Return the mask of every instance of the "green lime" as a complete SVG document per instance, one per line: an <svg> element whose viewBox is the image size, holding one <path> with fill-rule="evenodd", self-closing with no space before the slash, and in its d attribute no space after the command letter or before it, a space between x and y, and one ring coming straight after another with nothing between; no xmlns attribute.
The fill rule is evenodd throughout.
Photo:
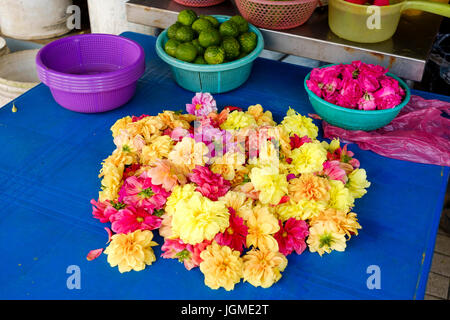
<svg viewBox="0 0 450 320"><path fill-rule="evenodd" d="M224 48L225 54L225 59L230 61L233 60L239 56L240 52L240 45L238 41L235 38L231 37L225 37L222 43L222 47Z"/></svg>
<svg viewBox="0 0 450 320"><path fill-rule="evenodd" d="M242 16L238 15L231 17L230 20L230 21L234 22L238 27L239 29L239 33L241 34L247 32L249 28L248 23Z"/></svg>
<svg viewBox="0 0 450 320"><path fill-rule="evenodd" d="M209 30L205 30L200 33L198 38L200 45L204 47L205 48L212 46L216 46L220 44L221 40L221 36L218 30L214 29L207 29Z"/></svg>
<svg viewBox="0 0 450 320"><path fill-rule="evenodd" d="M199 18L201 19L197 19L192 25L192 29L198 33L200 33L200 32L208 29L213 28L213 26L211 22L205 19Z"/></svg>
<svg viewBox="0 0 450 320"><path fill-rule="evenodd" d="M164 47L166 53L173 57L177 56L176 55L176 52L177 48L180 43L180 42L174 39L169 39L166 43Z"/></svg>
<svg viewBox="0 0 450 320"><path fill-rule="evenodd" d="M253 32L247 32L241 35L240 35L238 39L241 46L241 50L242 52L249 53L254 50L257 44L257 35Z"/></svg>
<svg viewBox="0 0 450 320"><path fill-rule="evenodd" d="M203 55L205 50L205 48L204 48L199 44L199 40L198 39L194 39L192 42L192 44L196 47L197 51L197 52L199 55Z"/></svg>
<svg viewBox="0 0 450 320"><path fill-rule="evenodd" d="M204 56L200 56L200 54L193 62L193 63L198 64L207 64L207 63L203 57Z"/></svg>
<svg viewBox="0 0 450 320"><path fill-rule="evenodd" d="M177 20L181 23L186 26L191 26L193 22L197 19L197 15L196 14L193 10L188 9L180 12L179 12Z"/></svg>
<svg viewBox="0 0 450 320"><path fill-rule="evenodd" d="M243 58L248 55L248 54L249 53L241 52L237 58L236 59L236 60L239 59Z"/></svg>
<svg viewBox="0 0 450 320"><path fill-rule="evenodd" d="M211 22L211 23L214 28L218 28L220 24L218 20L214 17L210 16L200 15L200 18L205 19Z"/></svg>
<svg viewBox="0 0 450 320"><path fill-rule="evenodd" d="M167 34L170 40L171 39L175 39L176 37L176 32L178 29L182 24L178 22L176 22L176 23L170 26L167 30Z"/></svg>
<svg viewBox="0 0 450 320"><path fill-rule="evenodd" d="M183 25L177 29L175 39L181 42L189 42L193 40L194 38L194 32L191 27Z"/></svg>
<svg viewBox="0 0 450 320"><path fill-rule="evenodd" d="M233 37L237 37L239 34L239 29L238 25L233 22L229 20L222 23L219 28L220 34L224 37L229 36Z"/></svg>
<svg viewBox="0 0 450 320"><path fill-rule="evenodd" d="M190 62L194 61L197 55L197 50L195 46L191 43L182 43L180 44L179 44L176 50L176 58L183 61Z"/></svg>
<svg viewBox="0 0 450 320"><path fill-rule="evenodd" d="M206 50L204 54L204 58L207 63L210 64L218 64L223 63L225 56L225 52L223 48L221 47L215 46L211 46L206 49Z"/></svg>

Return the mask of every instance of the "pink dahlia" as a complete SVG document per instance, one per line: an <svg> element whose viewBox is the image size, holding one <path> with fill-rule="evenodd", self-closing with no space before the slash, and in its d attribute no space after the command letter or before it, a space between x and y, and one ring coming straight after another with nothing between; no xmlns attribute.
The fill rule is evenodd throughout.
<svg viewBox="0 0 450 320"><path fill-rule="evenodd" d="M300 147L301 146L305 143L309 143L313 141L307 136L304 136L300 138L297 134L294 134L294 135L290 137L290 141L291 149L295 149Z"/></svg>
<svg viewBox="0 0 450 320"><path fill-rule="evenodd" d="M340 106L348 108L355 108L357 103L362 96L363 92L360 85L358 80L354 79L346 79L342 81L342 87L339 93L336 98L336 103Z"/></svg>
<svg viewBox="0 0 450 320"><path fill-rule="evenodd" d="M162 252L161 257L168 259L178 259L179 262L183 262L186 269L190 270L195 267L199 266L202 261L200 254L212 241L204 241L198 244L194 245L186 244L180 239L166 239L164 243L161 248Z"/></svg>
<svg viewBox="0 0 450 320"><path fill-rule="evenodd" d="M298 254L301 254L306 248L305 238L309 235L308 224L302 220L298 220L294 218L290 218L283 224L279 220L280 229L274 236L278 243L279 247L279 251L286 256L290 254L294 251Z"/></svg>
<svg viewBox="0 0 450 320"><path fill-rule="evenodd" d="M138 117L134 116L132 118L132 122L136 122L146 117L149 117L149 115L146 115L144 114Z"/></svg>
<svg viewBox="0 0 450 320"><path fill-rule="evenodd" d="M111 229L116 233L127 233L135 231L139 229L142 230L153 230L159 228L161 224L162 219L155 215L150 214L149 212L142 208L137 208L129 207L119 211L118 213L114 215L111 226Z"/></svg>
<svg viewBox="0 0 450 320"><path fill-rule="evenodd" d="M368 92L366 92L360 99L357 104L358 105L358 109L363 110L375 110L377 106L376 105L375 99L372 93Z"/></svg>
<svg viewBox="0 0 450 320"><path fill-rule="evenodd" d="M378 109L380 109L380 110L393 108L401 103L402 99L402 96L401 96L396 92L394 88L389 86L390 87L383 87L377 91L373 94Z"/></svg>
<svg viewBox="0 0 450 320"><path fill-rule="evenodd" d="M119 201L137 208L143 208L151 213L155 210L161 209L164 205L168 196L171 194L160 185L153 185L151 177L150 179L145 172L138 177L134 176L128 177L125 181L119 192Z"/></svg>
<svg viewBox="0 0 450 320"><path fill-rule="evenodd" d="M215 241L220 245L224 245L228 246L233 249L241 252L242 253L245 247L247 234L248 234L248 227L244 223L243 219L241 217L237 216L234 209L230 207L229 210L230 214L229 223L229 227L222 233L218 233L215 237Z"/></svg>
<svg viewBox="0 0 450 320"><path fill-rule="evenodd" d="M230 188L230 182L222 177L222 175L214 173L207 167L197 165L190 176L191 181L197 184L197 190L204 196L211 200L216 201L219 197L223 196L227 193Z"/></svg>
<svg viewBox="0 0 450 320"><path fill-rule="evenodd" d="M93 205L92 207L92 211L93 217L99 220L101 221L99 222L105 223L110 222L112 218L118 211L126 206L125 204L112 202L108 200L102 202L100 201L96 201L93 199L89 202Z"/></svg>
<svg viewBox="0 0 450 320"><path fill-rule="evenodd" d="M323 164L323 174L326 175L329 179L342 181L345 184L347 182L348 178L344 169L342 169L340 165L340 161L336 160L332 160L334 161L325 161Z"/></svg>
<svg viewBox="0 0 450 320"><path fill-rule="evenodd" d="M211 94L207 93L196 93L196 94L192 100L192 104L186 104L186 109L188 113L198 116L206 116L210 113L213 112L217 112L217 109L216 102L213 98Z"/></svg>

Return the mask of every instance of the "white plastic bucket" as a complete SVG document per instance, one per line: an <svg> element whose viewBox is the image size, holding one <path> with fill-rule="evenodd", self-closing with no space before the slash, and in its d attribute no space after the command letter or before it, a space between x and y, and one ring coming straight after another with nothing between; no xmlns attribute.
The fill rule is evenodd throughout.
<svg viewBox="0 0 450 320"><path fill-rule="evenodd" d="M67 20L70 14L66 13L68 7L72 4L72 0L0 0L0 16L1 30L4 35L12 38L28 40L35 39L46 39L56 37L69 32L67 25Z"/></svg>
<svg viewBox="0 0 450 320"><path fill-rule="evenodd" d="M23 51L14 52L0 57L0 106L2 106L40 83L36 70L35 60L38 50L25 50Z"/></svg>
<svg viewBox="0 0 450 320"><path fill-rule="evenodd" d="M0 37L0 56L2 56L9 53L10 52L8 47L4 38Z"/></svg>

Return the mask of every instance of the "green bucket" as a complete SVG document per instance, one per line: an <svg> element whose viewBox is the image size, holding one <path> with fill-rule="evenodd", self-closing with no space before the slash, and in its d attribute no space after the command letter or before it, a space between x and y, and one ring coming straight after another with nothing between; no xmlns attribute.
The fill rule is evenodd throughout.
<svg viewBox="0 0 450 320"><path fill-rule="evenodd" d="M379 110L371 110L367 111L363 110L358 110L346 108L330 103L319 97L308 88L306 82L310 77L311 72L305 77L304 86L314 110L321 118L332 125L349 130L361 130L368 131L380 128L390 123L398 114L403 107L409 102L411 94L409 88L404 81L390 73L386 74L398 81L400 86L404 89L406 94L402 102L402 103L391 109ZM338 64L332 64L321 67L323 68L336 65Z"/></svg>
<svg viewBox="0 0 450 320"><path fill-rule="evenodd" d="M161 59L170 65L173 77L177 84L186 89L193 92L198 92L221 93L230 91L242 85L249 78L252 68L253 62L259 55L264 47L264 40L260 31L254 26L249 23L249 29L257 35L258 40L256 48L246 56L240 59L230 62L214 65L202 65L185 62L170 56L163 49L166 42L168 41L167 30L165 30L158 36L156 44L156 52ZM229 19L230 16L212 15L221 23Z"/></svg>

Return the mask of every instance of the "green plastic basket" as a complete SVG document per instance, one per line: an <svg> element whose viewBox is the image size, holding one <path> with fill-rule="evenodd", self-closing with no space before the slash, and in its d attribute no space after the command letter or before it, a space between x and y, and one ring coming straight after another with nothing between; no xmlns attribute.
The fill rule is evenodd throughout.
<svg viewBox="0 0 450 320"><path fill-rule="evenodd" d="M256 48L249 54L243 58L231 62L215 65L202 65L185 62L172 57L165 52L163 48L168 39L167 30L165 30L158 36L156 44L156 52L161 59L170 65L173 76L177 84L186 89L193 92L198 92L221 93L230 91L242 85L249 78L252 68L253 62L259 55L264 47L264 41L261 33L254 25L249 24L249 29L257 35L258 40ZM213 15L221 23L229 19L229 16Z"/></svg>
<svg viewBox="0 0 450 320"><path fill-rule="evenodd" d="M305 90L306 90L313 108L322 119L335 126L350 130L361 130L368 131L380 128L390 123L398 114L403 107L409 102L411 94L409 88L404 81L391 73L387 73L387 75L397 80L400 86L404 89L406 94L402 102L402 103L391 109L365 111L346 108L330 103L319 97L308 88L306 82L310 77L311 72L305 77L304 84ZM323 68L335 65L337 64L332 64L321 67Z"/></svg>

